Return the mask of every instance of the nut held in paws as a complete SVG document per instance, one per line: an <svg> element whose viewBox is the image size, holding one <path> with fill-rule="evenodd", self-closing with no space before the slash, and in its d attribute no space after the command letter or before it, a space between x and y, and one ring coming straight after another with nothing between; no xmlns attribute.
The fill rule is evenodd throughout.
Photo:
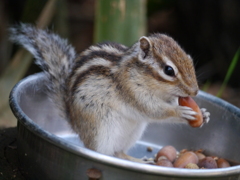
<svg viewBox="0 0 240 180"><path fill-rule="evenodd" d="M200 109L194 100L190 97L179 97L179 105L184 106L185 106L189 107L193 109L193 111L197 112L197 115L195 115L196 120L189 120L189 125L193 127L200 127L203 123L203 118L202 113Z"/></svg>

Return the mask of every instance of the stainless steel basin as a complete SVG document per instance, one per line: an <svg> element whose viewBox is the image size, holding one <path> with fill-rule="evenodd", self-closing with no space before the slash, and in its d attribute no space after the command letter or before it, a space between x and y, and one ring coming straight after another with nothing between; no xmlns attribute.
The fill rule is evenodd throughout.
<svg viewBox="0 0 240 180"><path fill-rule="evenodd" d="M28 77L17 84L13 89L10 96L10 105L14 114L18 120L18 135L17 139L18 145L18 155L22 170L25 175L28 179L40 180L45 179L58 180L62 179L71 180L88 179L86 172L88 169L93 168L100 170L102 174L101 180L137 180L141 179L154 180L202 179L227 180L240 179L240 165L227 168L207 170L195 170L161 167L136 163L107 156L90 150L84 147L82 143L71 129L66 121L58 115L54 105L46 96L46 84L44 73L40 73ZM220 99L200 91L200 93L195 99L200 107L206 107L211 114L211 119L209 123L200 128L192 128L188 125L170 124L150 124L141 140L129 151L129 154L136 157L141 157L145 156L152 157L163 145L172 145L180 150L185 148L195 150L200 149L204 149L206 154L219 156L232 161L240 162L240 110L232 105ZM153 147L153 152L149 152L145 149L149 146Z"/></svg>

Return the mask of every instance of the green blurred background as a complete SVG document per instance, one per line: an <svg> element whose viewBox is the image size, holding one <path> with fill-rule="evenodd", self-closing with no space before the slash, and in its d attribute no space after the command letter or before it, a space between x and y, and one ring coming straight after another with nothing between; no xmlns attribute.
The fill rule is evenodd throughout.
<svg viewBox="0 0 240 180"><path fill-rule="evenodd" d="M31 23L41 28L48 28L68 39L79 52L96 42L107 40L118 42L129 46L139 39L140 36L158 32L165 33L171 36L193 57L197 72L197 75L200 86L210 93L216 95L226 75L231 62L240 45L240 0L164 0L1 0L0 3L0 127L9 127L16 126L16 121L9 108L8 101L8 97L11 89L18 81L26 76L41 71L33 62L30 54L8 41L8 33L7 29L13 24L20 22ZM239 78L240 66L238 62L227 86L222 94L222 98L239 107L240 107L240 82Z"/></svg>

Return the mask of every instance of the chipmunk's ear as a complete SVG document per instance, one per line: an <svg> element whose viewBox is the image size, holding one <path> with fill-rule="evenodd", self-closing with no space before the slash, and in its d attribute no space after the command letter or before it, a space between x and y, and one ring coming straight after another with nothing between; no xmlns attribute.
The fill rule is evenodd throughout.
<svg viewBox="0 0 240 180"><path fill-rule="evenodd" d="M140 47L142 51L141 55L142 53L142 58L146 58L148 55L151 48L151 43L149 39L147 37L143 36L139 39L140 45Z"/></svg>

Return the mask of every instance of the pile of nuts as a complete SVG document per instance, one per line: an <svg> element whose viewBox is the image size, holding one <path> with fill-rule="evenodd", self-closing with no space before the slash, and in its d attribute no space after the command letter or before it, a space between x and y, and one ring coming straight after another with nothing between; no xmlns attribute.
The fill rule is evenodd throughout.
<svg viewBox="0 0 240 180"><path fill-rule="evenodd" d="M211 156L208 156L204 155L202 150L192 151L190 151L185 149L177 153L177 150L172 146L166 146L161 149L158 152L154 160L155 161L155 165L169 167L181 168L196 169L206 169L221 168L230 167L230 166L229 162L222 158L215 157Z"/></svg>

